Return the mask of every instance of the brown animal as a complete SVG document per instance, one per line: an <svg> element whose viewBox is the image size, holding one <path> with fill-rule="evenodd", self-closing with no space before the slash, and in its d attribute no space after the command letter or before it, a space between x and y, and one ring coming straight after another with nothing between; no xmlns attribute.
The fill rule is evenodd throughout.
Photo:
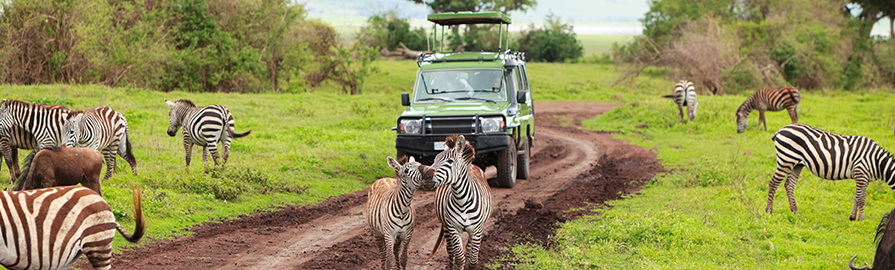
<svg viewBox="0 0 895 270"><path fill-rule="evenodd" d="M89 148L67 148L53 147L34 151L26 157L22 174L13 190L15 191L62 186L81 184L95 191L101 195L101 185L100 176L103 165L103 156L96 150Z"/></svg>
<svg viewBox="0 0 895 270"><path fill-rule="evenodd" d="M857 256L856 254L849 262L849 267L856 270L885 269L895 269L895 252L893 252L893 247L895 247L895 218L891 218L895 213L895 209L883 216L877 228L875 240L877 247L872 269L869 267L858 268L853 265L853 262Z"/></svg>

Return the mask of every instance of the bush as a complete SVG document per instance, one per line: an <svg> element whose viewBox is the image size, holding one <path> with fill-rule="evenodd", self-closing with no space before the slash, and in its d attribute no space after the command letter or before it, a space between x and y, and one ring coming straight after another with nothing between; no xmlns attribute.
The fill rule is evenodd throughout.
<svg viewBox="0 0 895 270"><path fill-rule="evenodd" d="M550 14L547 18L547 25L541 29L532 29L523 32L521 37L517 42L516 46L519 51L525 52L528 58L535 61L554 62L562 62L579 58L583 55L583 47L577 39L572 26L561 22L559 17Z"/></svg>
<svg viewBox="0 0 895 270"><path fill-rule="evenodd" d="M407 19L398 17L398 12L397 7L383 14L376 14L367 19L367 25L360 30L358 39L363 41L367 46L380 49L385 48L392 52L402 48L398 44L403 43L410 50L422 51L427 49L426 32L422 27L411 31L410 25Z"/></svg>

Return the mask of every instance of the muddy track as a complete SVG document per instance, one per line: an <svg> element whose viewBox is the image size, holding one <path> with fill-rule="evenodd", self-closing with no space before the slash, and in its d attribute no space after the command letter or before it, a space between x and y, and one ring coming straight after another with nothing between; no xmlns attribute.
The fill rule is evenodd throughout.
<svg viewBox="0 0 895 270"><path fill-rule="evenodd" d="M576 128L582 121L610 110L616 103L552 102L536 104L536 139L532 152L530 180L519 180L513 189L492 188L495 212L489 222L481 253L481 261L486 263L498 258L505 258L498 264L511 269L513 262L507 250L514 245L530 242L546 245L560 223L592 211L567 211L571 209L589 209L636 191L663 168L658 165L655 153L612 138L608 133L584 131ZM375 244L362 213L367 190L344 195L314 205L302 207L289 206L274 212L261 212L231 220L205 223L189 229L191 236L159 241L114 256L113 266L117 269L375 269L380 265ZM428 259L440 227L432 209L434 192L417 191L414 199L418 217L410 247L408 267L415 269L443 269L447 264L447 255L443 247L437 251L432 260ZM78 265L87 270L86 260L81 259ZM486 170L487 175L494 176L492 167Z"/></svg>

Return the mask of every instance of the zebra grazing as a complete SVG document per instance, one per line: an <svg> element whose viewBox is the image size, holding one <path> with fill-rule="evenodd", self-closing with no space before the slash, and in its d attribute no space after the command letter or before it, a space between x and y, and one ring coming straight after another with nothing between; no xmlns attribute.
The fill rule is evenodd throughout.
<svg viewBox="0 0 895 270"><path fill-rule="evenodd" d="M213 105L198 107L190 100L182 99L175 102L165 101L170 108L169 114L170 120L167 134L173 137L178 129L183 125L183 140L186 153L186 168L190 165L192 144L203 146L203 158L206 174L208 170L208 155L210 151L216 167L221 156L218 151L218 143L223 143L223 159L221 165L221 171L228 159L230 146L232 138L240 138L249 135L251 130L241 133L235 133L235 122L228 109L220 105Z"/></svg>
<svg viewBox="0 0 895 270"><path fill-rule="evenodd" d="M365 215L375 237L384 269L406 269L408 248L415 222L415 214L412 202L414 193L420 185L422 179L431 179L434 171L428 167L417 162L411 157L407 160L406 156L397 161L391 157L387 157L387 163L395 172L396 178L383 178L378 180L370 187Z"/></svg>
<svg viewBox="0 0 895 270"><path fill-rule="evenodd" d="M798 118L797 109L801 100L801 94L797 88L790 86L785 87L764 89L756 91L753 95L746 99L742 105L736 110L737 126L737 132L741 133L745 131L748 121L748 115L754 110L758 110L759 114L759 130L764 123L764 131L768 130L765 118L765 111L779 111L786 109L790 116L792 124L798 123Z"/></svg>
<svg viewBox="0 0 895 270"><path fill-rule="evenodd" d="M866 188L869 182L875 179L883 180L895 191L895 158L871 139L861 136L849 136L836 134L803 124L790 124L777 131L772 138L775 143L777 168L769 184L768 200L766 210L768 214L772 212L775 192L781 181L786 180L785 187L791 211L797 212L796 202L793 195L796 183L803 167L807 166L812 173L821 178L831 180L855 179L856 189L853 208L849 220L863 220Z"/></svg>
<svg viewBox="0 0 895 270"><path fill-rule="evenodd" d="M446 137L446 149L437 155L432 166L436 171L432 179L423 181L421 187L425 189L437 188L435 198L435 207L436 215L441 222L442 228L435 246L430 256L431 259L439 247L442 239L447 241L447 249L451 269L475 269L478 264L478 251L482 240L484 226L491 214L492 208L491 193L483 171L477 166L472 164L475 157L475 151L463 135ZM462 232L467 232L469 236L465 249L462 244Z"/></svg>
<svg viewBox="0 0 895 270"><path fill-rule="evenodd" d="M676 83L672 94L661 96L665 98L672 98L679 108L679 122L683 122L683 115L684 117L683 107L687 105L687 113L689 121L693 121L695 119L698 105L697 98L697 94L693 83L686 80L681 80Z"/></svg>
<svg viewBox="0 0 895 270"><path fill-rule="evenodd" d="M35 150L48 147L61 146L63 138L62 127L70 111L64 106L30 103L18 100L3 100L0 104L0 152L3 156L9 169L12 182L21 174L18 163L18 149L26 149Z"/></svg>
<svg viewBox="0 0 895 270"><path fill-rule="evenodd" d="M85 254L94 269L111 269L112 243L116 229L127 241L137 242L145 233L145 223L141 209L140 189L134 189L133 193L136 227L133 234L127 233L116 221L115 216L106 201L94 191L88 188L77 186L69 186L23 191L0 191L0 219L2 223L0 238L0 264L10 269L69 269L81 254Z"/></svg>
<svg viewBox="0 0 895 270"><path fill-rule="evenodd" d="M71 111L64 126L64 131L68 133L65 143L65 147L85 147L94 149L102 153L106 164L106 173L103 180L107 180L112 176L116 163L116 153L128 162L134 175L137 175L135 157L132 152L131 140L126 119L122 114L106 106L102 106L81 111Z"/></svg>

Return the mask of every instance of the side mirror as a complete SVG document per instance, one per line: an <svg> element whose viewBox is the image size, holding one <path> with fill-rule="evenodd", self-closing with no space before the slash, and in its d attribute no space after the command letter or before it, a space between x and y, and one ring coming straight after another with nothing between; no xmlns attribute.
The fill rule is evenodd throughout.
<svg viewBox="0 0 895 270"><path fill-rule="evenodd" d="M402 106L410 106L410 101L409 94L407 93L403 93L402 92L401 97Z"/></svg>
<svg viewBox="0 0 895 270"><path fill-rule="evenodd" d="M527 92L525 91L519 90L521 91L517 91L516 98L517 103L521 104L525 104L526 102L526 96Z"/></svg>

